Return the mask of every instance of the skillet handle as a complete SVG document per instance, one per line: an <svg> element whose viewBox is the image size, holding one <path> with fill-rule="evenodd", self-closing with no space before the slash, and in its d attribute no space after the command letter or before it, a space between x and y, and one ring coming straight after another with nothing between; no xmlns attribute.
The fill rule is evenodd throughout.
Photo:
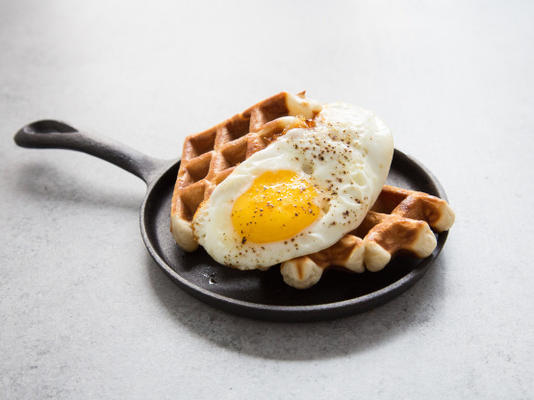
<svg viewBox="0 0 534 400"><path fill-rule="evenodd" d="M148 185L164 165L169 165L169 161L153 158L125 145L105 137L100 137L80 131L64 122L53 120L39 120L23 127L15 134L14 140L18 146L29 148L46 148L67 149L79 151L92 155L107 161L141 178Z"/></svg>

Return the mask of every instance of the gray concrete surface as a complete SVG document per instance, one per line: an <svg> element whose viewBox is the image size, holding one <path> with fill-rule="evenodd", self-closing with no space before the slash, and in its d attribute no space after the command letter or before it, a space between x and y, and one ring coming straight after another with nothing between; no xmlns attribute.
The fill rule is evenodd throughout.
<svg viewBox="0 0 534 400"><path fill-rule="evenodd" d="M0 399L232 399L236 398L281 399L321 398L448 399L454 398L533 399L534 350L533 185L531 167L534 138L534 4L530 2L302 2L208 2L24 1L0 3L0 261ZM258 322L227 315L198 302L173 285L148 257L138 232L137 211L145 189L140 180L102 161L75 152L24 150L13 145L12 134L26 122L45 117L59 118L108 135L163 159L178 156L184 135L207 127L278 90L302 91L319 100L352 102L375 110L393 129L397 147L417 157L431 169L446 188L458 218L440 260L418 284L399 298L371 312L335 321L300 325Z"/></svg>

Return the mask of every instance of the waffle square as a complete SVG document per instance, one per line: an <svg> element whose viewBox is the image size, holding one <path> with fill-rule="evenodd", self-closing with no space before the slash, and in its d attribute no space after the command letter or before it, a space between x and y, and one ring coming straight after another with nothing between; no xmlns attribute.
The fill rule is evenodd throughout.
<svg viewBox="0 0 534 400"><path fill-rule="evenodd" d="M397 253L404 251L420 258L428 257L438 244L432 229L439 233L449 229L454 221L454 213L446 201L425 193L385 185L377 200L360 225L331 247L316 253L286 261L281 266L281 272L285 282L290 286L301 289L308 288L319 281L325 269L335 267L355 272L378 271L384 268Z"/></svg>
<svg viewBox="0 0 534 400"><path fill-rule="evenodd" d="M187 251L193 251L199 246L191 227L191 222L196 211L203 201L207 200L217 185L225 179L233 170L238 165L256 152L264 148L281 136L289 129L306 126L306 120L314 117L322 107L307 100L302 92L295 96L284 91L260 102L241 113L205 131L189 136L185 139L180 166L173 194L171 209L171 230L178 245Z"/></svg>

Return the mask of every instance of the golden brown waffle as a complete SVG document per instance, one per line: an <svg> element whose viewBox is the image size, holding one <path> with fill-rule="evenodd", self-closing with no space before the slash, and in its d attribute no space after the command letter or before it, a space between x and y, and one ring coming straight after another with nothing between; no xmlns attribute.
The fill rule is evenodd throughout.
<svg viewBox="0 0 534 400"><path fill-rule="evenodd" d="M385 185L376 202L357 229L344 236L341 240L329 248L313 254L293 259L282 263L281 270L284 280L290 286L301 289L307 288L318 282L326 268L334 266L357 272L363 272L366 268L370 271L378 271L384 268L395 254L401 251L408 252L420 258L428 257L433 251L437 244L435 236L430 227L437 232L448 230L454 222L454 213L446 201L428 194Z"/></svg>
<svg viewBox="0 0 534 400"><path fill-rule="evenodd" d="M188 136L185 140L179 171L173 194L171 212L171 230L178 245L187 251L193 251L199 246L191 227L192 218L202 202L208 199L215 187L227 177L236 166L256 152L264 148L291 128L306 126L306 120L312 119L321 110L321 106L306 99L303 92L296 96L283 92L260 102L241 113L205 131Z"/></svg>
<svg viewBox="0 0 534 400"><path fill-rule="evenodd" d="M266 147L291 128L307 126L308 122L321 110L321 106L304 98L304 92L296 96L282 92L263 101L216 126L203 132L188 136L185 140L180 168L172 199L171 220L171 230L177 243L187 251L194 251L198 246L191 227L193 216L203 201L207 200L216 186L228 176L236 166L256 152ZM284 262L281 269L285 282L296 288L307 288L316 283L326 268L333 266L361 273L366 268L371 271L377 271L383 268L398 251L408 251L419 257L429 257L436 245L436 239L430 228L440 232L449 228L454 220L454 214L446 202L428 194L385 185L377 201L360 226L329 248L313 254Z"/></svg>

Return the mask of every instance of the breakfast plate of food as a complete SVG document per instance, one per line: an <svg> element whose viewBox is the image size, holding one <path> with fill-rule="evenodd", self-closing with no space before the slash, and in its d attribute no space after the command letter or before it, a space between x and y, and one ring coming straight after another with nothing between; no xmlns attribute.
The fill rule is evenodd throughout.
<svg viewBox="0 0 534 400"><path fill-rule="evenodd" d="M434 176L417 160L394 148L390 130L373 112L344 103L320 103L306 97L304 92L295 95L282 91L209 129L186 137L180 160L158 160L109 139L82 132L66 123L54 120L42 120L24 126L14 137L19 146L34 148L61 148L82 151L108 161L138 176L147 183L147 192L140 211L141 234L148 251L159 267L178 285L204 302L230 312L253 318L283 321L307 321L334 318L371 309L402 293L422 276L441 251L455 218L443 188Z"/></svg>

